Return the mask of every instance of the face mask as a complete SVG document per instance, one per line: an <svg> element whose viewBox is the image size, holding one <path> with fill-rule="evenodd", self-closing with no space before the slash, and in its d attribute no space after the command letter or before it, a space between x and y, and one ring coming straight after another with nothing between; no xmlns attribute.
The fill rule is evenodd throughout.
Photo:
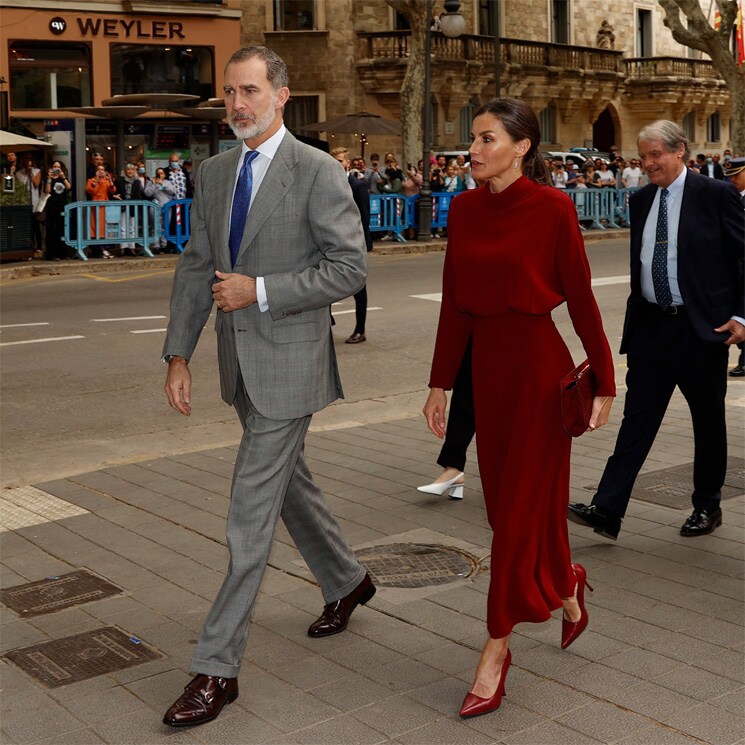
<svg viewBox="0 0 745 745"><path fill-rule="evenodd" d="M180 170L181 166L181 164L177 161L175 162L171 162L170 165L171 169L176 170Z"/></svg>
<svg viewBox="0 0 745 745"><path fill-rule="evenodd" d="M711 164L713 161L713 159L711 158L707 158L706 161L707 164Z"/></svg>
<svg viewBox="0 0 745 745"><path fill-rule="evenodd" d="M144 175L146 171L145 168L140 168L139 167L138 172L140 175Z"/></svg>

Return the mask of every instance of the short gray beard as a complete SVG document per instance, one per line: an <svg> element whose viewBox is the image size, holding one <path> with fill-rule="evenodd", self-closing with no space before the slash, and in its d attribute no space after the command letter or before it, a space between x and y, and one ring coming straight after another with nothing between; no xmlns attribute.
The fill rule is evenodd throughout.
<svg viewBox="0 0 745 745"><path fill-rule="evenodd" d="M230 117L229 124L233 132L238 139L244 140L256 138L268 130L274 120L275 112L274 105L274 97L272 97L272 105L267 111L266 115L258 118L240 119L236 120L234 117ZM241 125L242 122L251 122L248 126Z"/></svg>

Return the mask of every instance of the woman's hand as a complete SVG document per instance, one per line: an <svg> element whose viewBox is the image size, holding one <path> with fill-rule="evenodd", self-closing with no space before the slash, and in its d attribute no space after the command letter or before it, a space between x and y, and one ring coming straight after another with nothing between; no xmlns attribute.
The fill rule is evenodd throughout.
<svg viewBox="0 0 745 745"><path fill-rule="evenodd" d="M610 396L596 396L593 400L591 415L588 428L591 432L603 426L608 422L610 413L614 398Z"/></svg>
<svg viewBox="0 0 745 745"><path fill-rule="evenodd" d="M445 430L447 401L447 397L443 388L432 388L422 412L427 420L427 425L431 432L441 439L445 436Z"/></svg>

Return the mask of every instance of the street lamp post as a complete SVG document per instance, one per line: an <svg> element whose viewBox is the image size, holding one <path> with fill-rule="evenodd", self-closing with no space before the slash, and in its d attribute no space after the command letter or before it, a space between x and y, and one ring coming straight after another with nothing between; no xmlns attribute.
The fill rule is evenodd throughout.
<svg viewBox="0 0 745 745"><path fill-rule="evenodd" d="M427 10L425 36L423 133L422 186L420 190L419 209L419 229L417 240L424 241L431 239L432 195L430 180L430 161L432 134L431 100L431 41L432 37L431 33L433 0L427 0ZM460 0L445 0L444 5L445 11L440 18L440 29L444 35L453 38L460 36L465 28L465 21L459 12L460 6Z"/></svg>

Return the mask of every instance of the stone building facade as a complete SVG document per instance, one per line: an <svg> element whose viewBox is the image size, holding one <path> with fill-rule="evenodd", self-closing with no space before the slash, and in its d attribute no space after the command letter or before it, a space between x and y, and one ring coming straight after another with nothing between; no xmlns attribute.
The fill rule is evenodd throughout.
<svg viewBox="0 0 745 745"><path fill-rule="evenodd" d="M499 0L501 94L525 98L540 115L546 149L564 150L572 146L593 146L606 150L614 143L626 154L634 153L637 130L657 118L669 118L684 125L695 151L720 152L728 146L730 109L727 89L709 61L675 41L662 21L664 13L654 0ZM293 98L286 113L292 127L362 110L396 119L399 114L399 92L406 67L410 37L406 23L382 0L238 0L242 8L242 44L263 43L277 51L288 63ZM450 40L438 33L432 35L432 98L435 151L466 149L471 115L478 105L495 94L494 15L489 0L461 0L461 11L467 25L463 36ZM400 140L394 137L368 136L368 149L400 151ZM320 134L334 144L344 144L359 152L362 144L352 135ZM434 0L435 13L442 13L442 0Z"/></svg>

